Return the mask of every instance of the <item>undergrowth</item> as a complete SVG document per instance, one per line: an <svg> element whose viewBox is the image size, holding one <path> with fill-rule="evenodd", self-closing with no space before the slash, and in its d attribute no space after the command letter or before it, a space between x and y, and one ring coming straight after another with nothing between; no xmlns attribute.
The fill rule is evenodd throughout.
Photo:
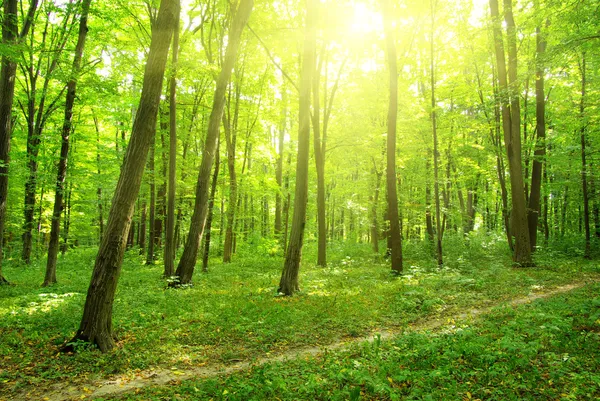
<svg viewBox="0 0 600 401"><path fill-rule="evenodd" d="M558 254L538 253L538 268L513 269L501 238L472 238L465 242L448 237L446 264L441 269L435 265L428 250L415 243L405 245L405 274L398 278L390 274L387 261L378 255L374 255L367 244L358 244L348 247L335 243L330 246L328 268L316 268L313 263L315 250L308 244L300 274L301 293L291 298L275 296L283 261L281 255L268 246L261 250L240 250L233 263L226 265L211 259L210 273L204 275L197 269L193 287L178 290L168 289L160 265L146 266L135 249L126 254L114 307L113 323L119 346L113 351L104 355L95 349L77 345L79 352L69 355L58 353L58 347L71 337L78 326L97 249L75 249L59 260L57 286L42 288L44 260L38 260L27 268L8 261L3 273L14 285L0 288L0 398L27 389L42 389L46 385L66 381L76 383L118 375L133 375L141 370L157 367L184 369L189 366L207 363L227 364L285 351L295 347L330 344L341 339L363 336L383 328L403 327L412 322L453 314L463 309L484 306L600 274L597 262L566 258Z"/></svg>

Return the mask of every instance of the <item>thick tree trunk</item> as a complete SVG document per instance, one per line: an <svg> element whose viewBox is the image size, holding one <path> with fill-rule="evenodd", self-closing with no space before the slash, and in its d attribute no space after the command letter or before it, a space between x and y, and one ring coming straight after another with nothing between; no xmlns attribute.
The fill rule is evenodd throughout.
<svg viewBox="0 0 600 401"><path fill-rule="evenodd" d="M209 201L208 208L208 212L205 230L205 239L203 256L202 263L202 272L208 272L208 264L210 252L211 234L211 229L213 217L214 203L218 181L218 177L220 168L220 139L218 139L217 144L215 160L215 165L211 185Z"/></svg>
<svg viewBox="0 0 600 401"><path fill-rule="evenodd" d="M396 177L396 127L398 107L398 78L397 65L396 44L393 25L392 24L394 12L393 3L389 0L383 0L383 13L387 60L389 68L389 105L387 123L387 159L386 182L388 206L388 216L390 224L389 233L390 237L391 267L392 271L397 274L401 274L403 269L402 246L402 242L398 209L398 203Z"/></svg>
<svg viewBox="0 0 600 401"><path fill-rule="evenodd" d="M175 218L176 178L177 132L177 106L176 102L177 84L177 69L179 46L179 23L180 17L178 16L173 38L172 53L172 66L173 70L171 74L169 104L170 108L169 119L170 124L169 141L169 161L168 192L165 241L164 258L164 276L169 277L174 274L175 244L174 240Z"/></svg>
<svg viewBox="0 0 600 401"><path fill-rule="evenodd" d="M253 5L253 0L241 0L230 29L226 51L221 71L217 80L212 109L197 183L194 210L191 220L190 229L184 250L176 271L176 275L180 284L187 284L191 282L208 209L209 186L219 130L224 108L226 90L237 55L242 32L250 15Z"/></svg>
<svg viewBox="0 0 600 401"><path fill-rule="evenodd" d="M84 341L97 345L102 352L110 351L115 346L112 328L112 311L115 293L125 250L126 236L130 226L135 202L137 198L149 149L154 137L158 107L162 90L162 84L171 37L179 14L179 0L162 0L157 19L152 31L152 37L145 70L141 98L120 175L114 195L105 233L99 249L86 299L83 315L79 328L73 339L62 350L73 350L72 344L77 341Z"/></svg>
<svg viewBox="0 0 600 401"><path fill-rule="evenodd" d="M508 68L508 81L499 13L497 0L489 0L493 23L493 29L498 75L501 90L506 94L502 98L502 117L505 145L509 164L512 206L511 229L515 239L515 247L513 255L513 259L516 264L522 266L532 266L532 261L524 189L522 166L520 126L520 109L517 76L517 63L516 30L513 17L511 0L504 0L504 17L507 28L507 39L509 59Z"/></svg>
<svg viewBox="0 0 600 401"><path fill-rule="evenodd" d="M47 286L56 283L56 265L59 248L60 230L60 220L63 208L63 202L69 150L69 139L72 128L73 109L75 101L77 82L81 67L81 63L88 29L87 26L87 21L91 0L84 0L82 3L78 38L75 50L75 54L70 79L67 85L67 89L64 120L62 129L60 159L59 157L54 206L52 219L45 278L42 286Z"/></svg>
<svg viewBox="0 0 600 401"><path fill-rule="evenodd" d="M586 55L584 51L580 65L581 79L581 94L579 110L580 116L580 122L581 126L580 131L581 155L582 168L581 169L582 190L583 202L583 219L585 234L585 241L584 256L587 260L591 258L591 243L589 199L587 169L588 169L586 157L586 132L585 111L586 83Z"/></svg>
<svg viewBox="0 0 600 401"><path fill-rule="evenodd" d="M301 70L300 74L299 109L298 150L296 173L296 182L294 206L290 236L283 269L279 285L278 292L290 296L300 289L298 279L306 220L306 211L308 195L308 172L310 137L310 107L311 85L315 68L317 10L318 4L317 0L306 0L306 6L305 29Z"/></svg>
<svg viewBox="0 0 600 401"><path fill-rule="evenodd" d="M12 108L14 97L14 90L17 64L13 58L5 54L1 60L0 83L0 285L9 283L2 274L4 234L6 214L8 193L8 174L10 147L10 138L12 131ZM2 42L4 46L11 46L16 43L18 36L18 17L17 0L5 0L3 5L2 38Z"/></svg>
<svg viewBox="0 0 600 401"><path fill-rule="evenodd" d="M546 126L545 121L545 104L544 81L544 72L543 61L546 45L545 39L542 35L540 26L536 31L537 50L536 51L536 121L536 142L534 154L534 159L532 168L531 187L527 212L528 222L528 227L530 238L531 252L535 251L537 240L537 230L539 217L541 209L540 204L542 177L542 171L544 166L546 150L545 137Z"/></svg>

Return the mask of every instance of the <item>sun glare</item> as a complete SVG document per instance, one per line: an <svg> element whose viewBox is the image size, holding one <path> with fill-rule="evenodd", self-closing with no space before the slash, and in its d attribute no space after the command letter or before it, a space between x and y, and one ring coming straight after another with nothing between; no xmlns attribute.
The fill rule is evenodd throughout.
<svg viewBox="0 0 600 401"><path fill-rule="evenodd" d="M380 32L382 28L381 14L377 11L370 8L363 2L353 2L352 7L353 11L352 20L350 24L350 30L352 34L360 34L358 35L370 34L376 32Z"/></svg>

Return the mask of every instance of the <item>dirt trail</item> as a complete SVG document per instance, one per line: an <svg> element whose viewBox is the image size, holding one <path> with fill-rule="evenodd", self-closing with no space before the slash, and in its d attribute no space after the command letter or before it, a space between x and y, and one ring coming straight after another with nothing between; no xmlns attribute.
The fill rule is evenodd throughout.
<svg viewBox="0 0 600 401"><path fill-rule="evenodd" d="M368 336L360 337L323 346L295 348L279 354L236 363L229 365L212 364L204 366L195 367L185 370L172 370L160 368L137 373L134 377L74 384L66 383L52 385L44 390L36 389L17 395L12 401L46 400L51 401L63 401L102 398L109 399L124 393L151 386L160 386L194 378L209 378L247 370L253 367L275 362L279 362L291 359L315 356L331 351L345 349L354 344L375 341L376 339L387 340L407 332L434 330L447 325L449 321L457 322L467 320L490 312L493 308L501 305L516 306L532 302L537 299L546 298L573 290L598 281L596 278L558 287L548 291L530 294L527 296L481 308L476 308L457 314L436 319L418 321L406 327L389 330L381 330Z"/></svg>

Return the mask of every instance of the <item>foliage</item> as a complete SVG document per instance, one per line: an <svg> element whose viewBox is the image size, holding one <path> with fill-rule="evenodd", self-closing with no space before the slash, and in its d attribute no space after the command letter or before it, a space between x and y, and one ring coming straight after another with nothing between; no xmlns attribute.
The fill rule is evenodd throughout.
<svg viewBox="0 0 600 401"><path fill-rule="evenodd" d="M122 281L117 293L114 316L118 345L114 352L105 354L86 348L73 355L59 354L57 349L76 327L96 250L92 248L75 249L59 260L60 283L50 289L38 287L38 277L43 277L43 263L38 262L26 269L9 264L5 270L16 285L1 288L0 309L0 350L4 356L0 363L4 396L33 385L42 388L69 378L76 382L113 375L129 375L137 371L162 366L184 369L188 366L216 362L226 364L309 345L328 344L339 339L361 336L382 327L401 327L421 319L442 318L467 309L491 304L597 274L598 265L562 257L557 252L547 257L548 265L537 269L511 269L504 248L502 239L489 238L465 248L456 247L448 265L440 271L426 253L425 258L407 247L408 272L403 278L389 276L385 261L373 257L366 245L335 246L329 267L324 269L305 264L303 270L304 278L300 295L289 299L274 297L282 257L269 255L269 251L228 264L215 264L210 274L198 276L193 286L183 290L167 289L159 266L146 266L134 249L126 254Z"/></svg>

